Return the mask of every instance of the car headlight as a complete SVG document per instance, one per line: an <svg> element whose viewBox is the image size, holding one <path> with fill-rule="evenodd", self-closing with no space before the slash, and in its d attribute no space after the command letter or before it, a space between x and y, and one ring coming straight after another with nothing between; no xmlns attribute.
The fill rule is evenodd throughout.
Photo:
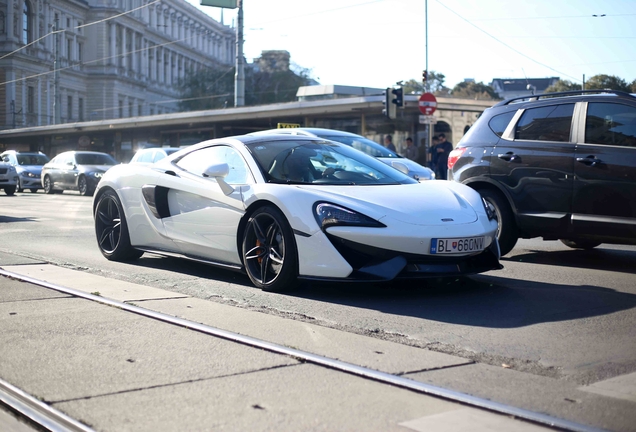
<svg viewBox="0 0 636 432"><path fill-rule="evenodd" d="M326 203L317 203L314 208L314 214L318 223L322 229L332 226L352 226L375 227L386 227L385 225L369 217L362 214L331 203Z"/></svg>
<svg viewBox="0 0 636 432"><path fill-rule="evenodd" d="M25 177L34 178L38 177L37 175L31 172L25 171L24 171L20 174Z"/></svg>
<svg viewBox="0 0 636 432"><path fill-rule="evenodd" d="M496 219L496 213L492 205L482 197L482 202L488 218L490 220Z"/></svg>

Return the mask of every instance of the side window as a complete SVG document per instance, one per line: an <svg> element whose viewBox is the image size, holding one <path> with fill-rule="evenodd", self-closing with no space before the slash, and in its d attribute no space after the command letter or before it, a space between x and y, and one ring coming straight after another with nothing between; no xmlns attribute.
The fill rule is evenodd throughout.
<svg viewBox="0 0 636 432"><path fill-rule="evenodd" d="M615 145L632 147L636 147L636 108L630 106L614 103L589 103L587 112L585 132L585 142L593 144Z"/></svg>
<svg viewBox="0 0 636 432"><path fill-rule="evenodd" d="M161 150L156 150L153 155L152 160L153 163L158 161L166 157L166 154Z"/></svg>
<svg viewBox="0 0 636 432"><path fill-rule="evenodd" d="M506 129L508 125L514 116L516 112L515 110L505 113L492 117L489 122L489 126L494 133L500 137L502 136Z"/></svg>
<svg viewBox="0 0 636 432"><path fill-rule="evenodd" d="M525 110L515 128L515 139L525 140L548 141L566 142L570 141L570 134L574 104L561 104L529 109Z"/></svg>
<svg viewBox="0 0 636 432"><path fill-rule="evenodd" d="M142 150L142 151L136 161L139 162L143 162L145 163L152 162L152 158L153 150Z"/></svg>
<svg viewBox="0 0 636 432"><path fill-rule="evenodd" d="M235 150L228 146L212 146L190 153L176 163L179 167L195 175L201 176L205 169L212 165L224 163L228 164L230 169L229 174L225 177L225 181L230 184L245 184L251 181L251 177L249 173L249 169L243 157Z"/></svg>

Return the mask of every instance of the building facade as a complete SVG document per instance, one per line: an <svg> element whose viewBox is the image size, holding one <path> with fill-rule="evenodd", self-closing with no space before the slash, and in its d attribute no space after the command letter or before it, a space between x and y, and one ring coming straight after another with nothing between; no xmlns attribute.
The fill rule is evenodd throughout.
<svg viewBox="0 0 636 432"><path fill-rule="evenodd" d="M177 112L180 81L189 73L208 67L233 68L237 43L235 30L213 19L183 0L0 0L0 129L43 126L86 121L126 118Z"/></svg>

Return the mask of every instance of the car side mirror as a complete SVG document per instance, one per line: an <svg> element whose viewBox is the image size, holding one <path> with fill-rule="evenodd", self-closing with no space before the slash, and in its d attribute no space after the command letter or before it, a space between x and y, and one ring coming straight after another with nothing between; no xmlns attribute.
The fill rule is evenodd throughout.
<svg viewBox="0 0 636 432"><path fill-rule="evenodd" d="M212 165L205 169L202 175L206 178L214 178L217 182L225 195L230 195L234 190L224 179L229 173L230 168L227 163L218 164Z"/></svg>
<svg viewBox="0 0 636 432"><path fill-rule="evenodd" d="M409 169L404 163L397 161L392 161L391 164L392 167L398 170L404 174L408 175L409 171Z"/></svg>

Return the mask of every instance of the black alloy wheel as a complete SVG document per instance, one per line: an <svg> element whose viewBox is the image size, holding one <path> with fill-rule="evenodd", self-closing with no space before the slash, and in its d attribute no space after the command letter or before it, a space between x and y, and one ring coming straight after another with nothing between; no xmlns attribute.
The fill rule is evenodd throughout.
<svg viewBox="0 0 636 432"><path fill-rule="evenodd" d="M106 258L113 261L125 261L137 259L143 255L143 251L137 250L131 246L128 228L121 203L114 191L106 191L99 199L95 212L95 230L99 249Z"/></svg>
<svg viewBox="0 0 636 432"><path fill-rule="evenodd" d="M482 189L478 191L482 196L491 210L495 213L498 224L497 235L501 256L508 254L514 247L518 240L518 232L513 213L508 203L505 199L499 192L488 189Z"/></svg>
<svg viewBox="0 0 636 432"><path fill-rule="evenodd" d="M87 180L85 176L84 175L80 175L78 179L78 190L81 196L88 196L92 195L93 191L89 188Z"/></svg>
<svg viewBox="0 0 636 432"><path fill-rule="evenodd" d="M297 253L293 233L283 214L276 208L272 206L266 206L255 211L248 221L244 232L242 248L243 259L246 271L253 284L264 291L279 292L293 289L298 285L297 274Z"/></svg>

